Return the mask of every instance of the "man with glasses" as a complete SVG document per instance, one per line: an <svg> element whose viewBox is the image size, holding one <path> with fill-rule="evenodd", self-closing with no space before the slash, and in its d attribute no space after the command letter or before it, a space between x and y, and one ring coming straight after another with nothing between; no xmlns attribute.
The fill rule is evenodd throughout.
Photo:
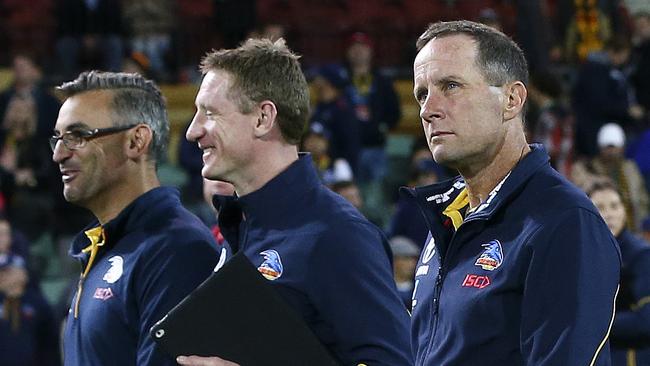
<svg viewBox="0 0 650 366"><path fill-rule="evenodd" d="M181 206L177 190L160 186L156 168L166 152L169 128L163 97L155 84L136 74L91 72L82 73L76 80L64 84L59 88L67 97L60 110L53 135L50 139L54 162L58 164L63 182L63 195L67 201L90 210L97 218L72 240L71 255L80 261L82 272L70 309L64 335L64 365L96 365L109 363L119 365L175 365L174 360L161 353L148 334L149 328L209 275L219 259L211 233L198 219Z"/></svg>

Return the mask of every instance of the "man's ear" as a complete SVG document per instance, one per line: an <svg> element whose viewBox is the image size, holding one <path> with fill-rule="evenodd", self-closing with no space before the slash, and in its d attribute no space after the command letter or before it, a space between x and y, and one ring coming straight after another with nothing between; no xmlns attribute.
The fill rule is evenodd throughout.
<svg viewBox="0 0 650 366"><path fill-rule="evenodd" d="M147 153L152 142L153 136L153 132L149 126L145 124L139 124L134 128L128 131L127 135L126 148L126 152L128 157L132 159L136 159L141 156Z"/></svg>
<svg viewBox="0 0 650 366"><path fill-rule="evenodd" d="M527 90L524 84L520 81L516 81L506 86L505 95L505 105L503 113L503 117L505 121L511 120L521 113L523 112L523 108L528 94Z"/></svg>
<svg viewBox="0 0 650 366"><path fill-rule="evenodd" d="M277 110L275 103L269 100L265 100L260 103L259 106L258 118L254 129L254 133L256 137L263 137L269 134L272 130L275 124L276 124Z"/></svg>

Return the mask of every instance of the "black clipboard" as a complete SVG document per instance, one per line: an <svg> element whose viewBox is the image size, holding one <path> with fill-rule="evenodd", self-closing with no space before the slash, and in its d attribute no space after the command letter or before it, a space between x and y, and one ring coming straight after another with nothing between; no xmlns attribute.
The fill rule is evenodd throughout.
<svg viewBox="0 0 650 366"><path fill-rule="evenodd" d="M229 260L221 269L214 273L151 328L150 335L164 351L175 358L180 355L217 356L244 366L275 366L279 365L294 366L331 366L340 365L320 342L294 310L290 307L261 275L244 254L240 252Z"/></svg>

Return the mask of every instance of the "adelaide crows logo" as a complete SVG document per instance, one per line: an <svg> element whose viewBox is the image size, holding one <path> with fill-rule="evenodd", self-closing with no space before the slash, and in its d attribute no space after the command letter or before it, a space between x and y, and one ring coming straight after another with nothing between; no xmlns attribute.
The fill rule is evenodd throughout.
<svg viewBox="0 0 650 366"><path fill-rule="evenodd" d="M492 271L498 268L502 264L503 258L503 252L501 244L498 240L493 240L487 243L481 245L486 248L479 257L475 263L475 265L479 266L485 270Z"/></svg>
<svg viewBox="0 0 650 366"><path fill-rule="evenodd" d="M283 271L283 266L281 261L280 256L277 251L273 250L267 250L260 253L265 259L262 263L257 269L266 279L270 280L274 280L278 278L282 275Z"/></svg>

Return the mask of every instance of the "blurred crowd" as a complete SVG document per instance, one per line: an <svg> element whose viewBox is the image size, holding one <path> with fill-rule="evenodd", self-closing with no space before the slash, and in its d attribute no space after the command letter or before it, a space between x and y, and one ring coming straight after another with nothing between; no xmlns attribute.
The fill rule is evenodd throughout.
<svg viewBox="0 0 650 366"><path fill-rule="evenodd" d="M196 82L199 75L196 65L202 54L212 48L233 47L247 37L286 38L291 47L304 55L303 66L311 88L313 105L309 129L302 140L301 151L309 151L324 183L351 202L389 236L395 259L395 278L407 308L410 304L414 267L428 232L415 206L399 198L398 187L432 184L456 175L435 163L420 132L402 127L405 105L396 86L400 80L410 83L415 36L429 21L465 18L484 22L514 37L527 54L531 69L526 124L529 142L545 145L554 168L587 192L596 184L610 183L620 195L627 231L650 239L650 4L646 1L552 1L482 1L368 0L364 1L218 0L175 1L171 0L0 0L0 63L11 76L10 86L0 93L0 356L3 365L58 365L58 324L66 313L79 268L66 257L70 238L90 220L90 214L63 201L59 168L52 163L48 142L61 104L52 88L87 69L138 72L163 84ZM175 164L166 163L171 173L167 183L179 186L186 205L209 226L215 225L214 213L203 195L201 151L186 142L182 133L176 135Z"/></svg>

